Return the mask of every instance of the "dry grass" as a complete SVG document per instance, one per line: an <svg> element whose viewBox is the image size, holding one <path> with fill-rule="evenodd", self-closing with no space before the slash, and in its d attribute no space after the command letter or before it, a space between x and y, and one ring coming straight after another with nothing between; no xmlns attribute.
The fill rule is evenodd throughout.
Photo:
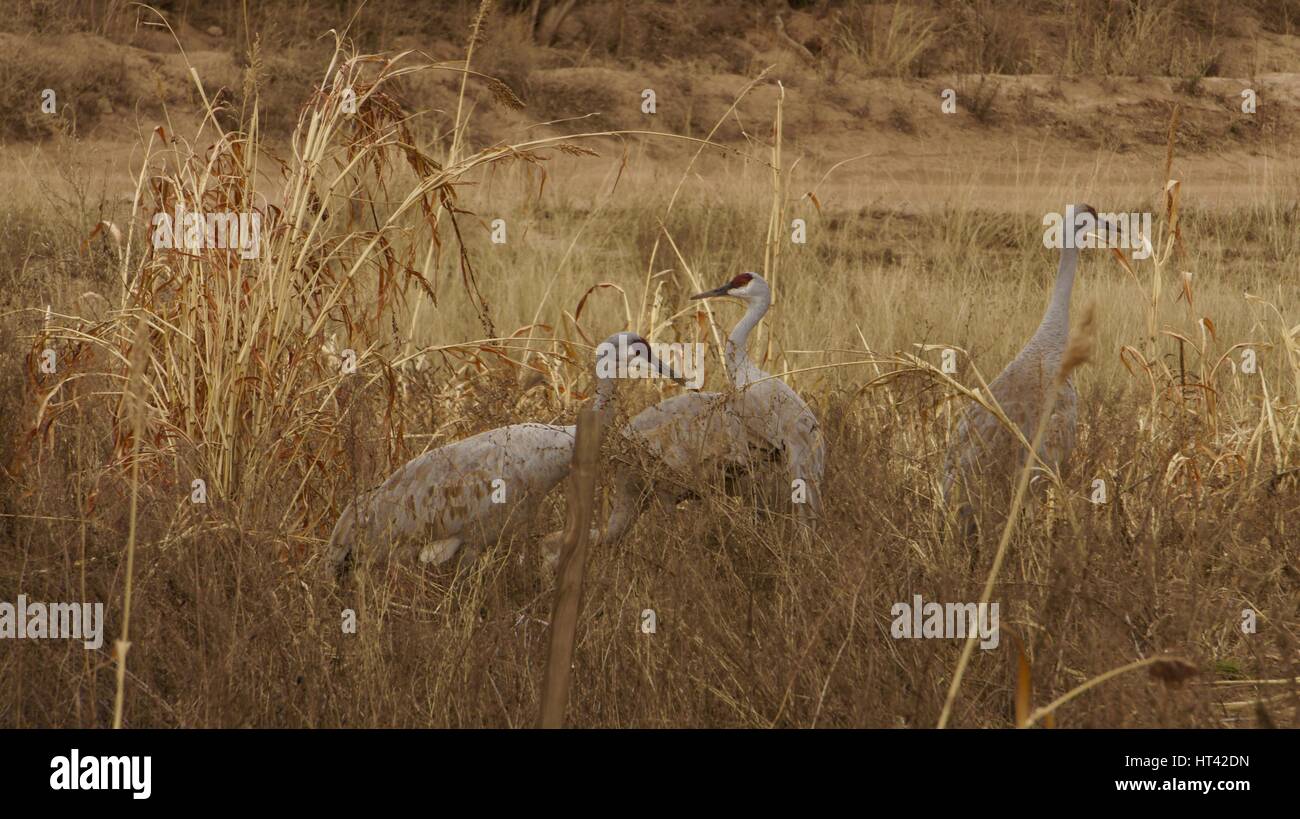
<svg viewBox="0 0 1300 819"><path fill-rule="evenodd" d="M860 70L870 76L917 76L923 68L923 58L927 50L933 47L936 21L923 11L896 2L892 7L863 6L850 8L837 21L836 42L858 65Z"/></svg>
<svg viewBox="0 0 1300 819"><path fill-rule="evenodd" d="M879 3L833 2L786 12L792 39L819 63L835 63L835 69L870 76L930 76L944 72L1010 74L1094 74L1183 77L1210 64L1226 70L1225 58L1246 69L1268 54L1238 53L1255 29L1294 36L1300 7L1295 0L1084 0L1011 4L989 0L897 0ZM672 5L651 0L589 1L580 4L542 3L543 15L534 23L527 3L500 3L488 33L501 46L491 61L505 79L524 82L533 61L559 56L567 64L582 64L596 59L694 62L736 74L753 71L756 54L774 45L773 17L742 0ZM273 49L310 48L327 28L346 30L362 50L381 50L402 37L443 39L467 31L481 4L467 0L419 9L402 0L368 0L363 14L355 15L356 5L301 2L253 3L228 0L167 10L173 24L203 33L215 28L235 49L246 49L254 31ZM123 42L140 39L153 18L149 10L121 2L27 0L7 22L11 30L39 37L89 31ZM557 27L544 11L551 7L567 8Z"/></svg>
<svg viewBox="0 0 1300 819"><path fill-rule="evenodd" d="M78 308L84 276L19 279L26 302L0 320L3 348L26 356L24 383L1 383L7 430L0 525L0 599L106 601L106 648L92 653L68 641L27 641L0 655L0 725L112 725L120 672L124 726L532 725L536 722L553 588L538 571L535 537L504 544L457 568L365 570L336 586L317 551L347 499L423 449L510 421L570 419L586 396L589 343L625 326L655 339L711 342L709 387L721 382L714 331L685 295L762 262L779 296L752 351L799 389L822 419L831 456L823 495L828 521L811 543L797 542L706 475L694 476L700 500L646 513L621 545L589 554L573 676L570 725L935 726L946 709L952 726L1298 725L1300 338L1297 282L1280 275L1300 252L1293 166L1248 208L1188 208L1182 188L1154 183L1146 201L1115 202L1104 179L1061 179L1058 200L1157 213L1154 259L1122 263L1100 252L1086 258L1076 299L1096 303L1096 357L1076 375L1081 399L1080 446L1048 496L1014 517L989 510L978 543L960 548L936 496L943 453L958 404L1008 360L1037 323L1054 265L1031 202L987 203L976 178L955 173L949 207L935 211L860 210L821 185L831 164L795 163L773 137L754 136L744 151L708 148L666 167L635 135L524 139L476 152L458 140L467 118L428 144L390 86L456 65L359 56L342 46L298 114L290 152L279 153L253 126L255 108L205 119L196 135L153 134L123 241L86 256L112 306L98 317ZM927 600L975 601L987 590L1016 640L962 662L959 641L890 639L890 607L920 592ZM263 255L251 261L220 250L186 254L146 247L147 218L180 202L263 213ZM660 385L626 390L629 412L660 398ZM781 244L794 217L809 222L807 245ZM940 348L964 351L955 377L937 370ZM48 346L58 351L58 373L39 373L36 356ZM358 88L358 115L341 113L343 88ZM1259 633L1240 632L1242 609L1259 611ZM80 230L96 206L65 204ZM488 241L493 219L506 219L507 244ZM115 634L130 640L129 663L109 649ZM190 503L194 478L207 481L208 503ZM558 528L559 496L535 535ZM357 351L357 373L340 372L342 349ZM1258 372L1239 371L1243 348L1257 352ZM1090 503L1095 478L1106 480L1108 503ZM656 611L657 633L641 633L642 610ZM356 610L358 634L341 630L344 609Z"/></svg>

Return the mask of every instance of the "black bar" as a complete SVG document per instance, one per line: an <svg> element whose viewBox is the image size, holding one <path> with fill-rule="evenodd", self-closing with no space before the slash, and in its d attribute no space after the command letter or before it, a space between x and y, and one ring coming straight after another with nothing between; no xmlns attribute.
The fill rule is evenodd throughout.
<svg viewBox="0 0 1300 819"><path fill-rule="evenodd" d="M1297 735L1295 731L1197 730L1072 730L666 731L586 731L260 730L11 730L4 733L0 763L6 794L49 806L190 807L286 806L291 808L361 806L427 801L431 809L448 810L468 799L494 811L512 799L545 811L544 797L565 774L591 782L594 789L630 788L646 800L707 792L727 805L771 798L852 800L863 807L901 798L927 808L937 803L1059 806L1098 802L1164 804L1169 797L1224 808L1264 799L1275 801L1293 792ZM50 785L58 756L70 760L76 748L84 776L88 757L149 756L149 798L135 799L130 790L54 790ZM1213 783L1209 794L1188 789L1191 781ZM1149 793L1121 791L1153 786Z"/></svg>

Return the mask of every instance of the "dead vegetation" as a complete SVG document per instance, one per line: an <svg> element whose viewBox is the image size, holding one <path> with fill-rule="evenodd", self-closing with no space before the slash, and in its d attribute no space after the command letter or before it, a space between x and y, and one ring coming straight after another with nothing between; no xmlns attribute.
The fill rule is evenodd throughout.
<svg viewBox="0 0 1300 819"><path fill-rule="evenodd" d="M196 133L150 132L127 215L114 214L121 240L100 228L94 204L71 205L87 270L18 278L22 301L1 319L5 432L0 516L0 600L104 600L109 616L100 652L62 641L27 641L0 655L0 722L7 725L272 726L532 725L537 713L552 589L539 576L534 539L505 543L461 567L363 572L341 587L320 570L319 547L347 499L423 449L507 422L570 418L587 395L587 345L614 324L663 340L712 340L710 318L680 309L696 275L765 262L779 299L753 352L795 384L822 420L831 457L823 493L828 521L812 544L781 538L770 520L699 476L698 499L642 519L619 548L591 552L576 651L570 724L596 726L1134 726L1288 725L1299 720L1300 336L1296 284L1277 273L1296 260L1298 212L1283 196L1262 197L1249 209L1188 211L1178 182L1131 206L1159 213L1153 259L1097 262L1083 276L1099 306L1095 362L1080 372L1081 436L1070 471L1020 517L992 514L973 550L957 549L936 489L953 413L1023 338L1021 313L1044 296L1039 225L1019 212L962 205L927 215L849 210L781 156L782 128L751 125L743 149L690 144L701 153L651 180L624 178L635 136L544 137L459 149L469 115L440 130L421 121L399 93L423 75L462 68L416 55L364 55L343 41L295 110L288 152L261 138L258 93L235 98L193 89L211 108ZM1007 639L999 651L964 653L959 641L890 639L890 609L916 592L936 600L1000 600ZM184 210L259 212L262 250L253 260L226 249L158 250L149 239L154 215ZM85 310L72 297L93 270L110 308ZM784 225L797 215L815 226L806 247L782 245ZM512 239L499 248L485 239L494 218L505 218ZM938 368L936 349L963 350L959 374ZM610 170L597 186L575 169L600 162ZM130 599L130 650L115 653ZM900 64L887 39L864 52ZM1242 633L1243 610L1259 612L1258 633ZM339 627L345 608L357 613L356 635ZM656 633L642 633L643 610L655 610ZM660 397L637 388L632 410ZM207 502L194 504L194 479L204 480ZM55 373L40 368L46 349L56 353Z"/></svg>

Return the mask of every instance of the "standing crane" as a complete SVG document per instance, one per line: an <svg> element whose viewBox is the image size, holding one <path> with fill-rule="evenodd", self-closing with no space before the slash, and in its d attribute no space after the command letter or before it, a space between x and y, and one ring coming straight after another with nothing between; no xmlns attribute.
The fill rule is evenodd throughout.
<svg viewBox="0 0 1300 819"><path fill-rule="evenodd" d="M724 354L728 374L735 390L729 393L693 392L674 396L635 415L621 431L625 446L612 477L614 484L609 516L603 532L592 530L592 541L608 545L621 539L647 504L653 499L669 510L697 493L690 487L707 470L719 468L725 478L752 476L758 463L783 463L791 479L804 479L808 512L801 510L803 519L820 515L820 487L825 455L817 420L799 396L780 380L770 378L750 360L745 350L750 333L770 307L770 287L757 273L743 273L715 290L693 295L692 299L733 296L749 303L748 311L729 336ZM544 538L543 549L549 553L557 552L563 533L555 532Z"/></svg>
<svg viewBox="0 0 1300 819"><path fill-rule="evenodd" d="M1020 352L989 385L989 391L1008 419L1018 427L1027 441L1034 441L1041 412L1048 401L1065 353L1069 334L1069 309L1081 245L1086 245L1085 233L1100 223L1095 210L1086 204L1077 204L1066 208L1066 231L1052 295L1039 326ZM986 407L972 402L961 415L945 461L945 475L942 489L945 502L952 502L954 491L960 483L967 499L958 509L969 533L974 505L978 505L981 486L1002 486L1002 478L1023 463L1025 447ZM1078 395L1071 378L1066 378L1046 424L1037 455L1045 465L1058 470L1072 452L1076 435Z"/></svg>
<svg viewBox="0 0 1300 819"><path fill-rule="evenodd" d="M770 377L750 361L745 349L750 333L765 314L771 302L769 285L755 273L742 273L720 288L695 295L691 299L730 296L749 303L746 313L729 337L725 352L727 371L735 390L727 393L691 392L670 398L639 413L621 430L626 449L613 473L614 487L610 513L604 532L592 531L592 541L610 545L622 538L646 504L653 499L669 509L696 494L690 487L705 469L720 468L725 477L750 476L761 462L782 464L791 482L804 480L805 503L796 506L801 520L812 525L821 514L820 485L824 469L825 448L815 416L799 396L782 381ZM553 532L543 540L543 552L557 554L564 532Z"/></svg>
<svg viewBox="0 0 1300 819"><path fill-rule="evenodd" d="M419 562L438 564L451 559L463 545L471 555L513 533L533 519L542 499L563 479L570 469L577 427L524 422L490 430L419 455L394 472L380 486L361 495L345 509L334 528L327 547L328 560L339 570L361 541L386 557L418 547ZM616 333L597 347L595 409L609 412L616 393L616 379L640 367L663 376L681 379L655 357L647 341L633 332Z"/></svg>
<svg viewBox="0 0 1300 819"><path fill-rule="evenodd" d="M730 297L739 299L747 305L745 314L729 335L725 347L726 370L736 392L728 395L728 409L738 417L747 441L758 442L765 451L784 466L793 497L797 481L802 481L806 502L796 505L797 514L805 523L814 523L821 515L820 486L824 472L825 446L816 417L796 392L781 380L762 371L748 356L747 344L750 333L763 317L771 304L771 289L761 275L745 271L718 288L693 295L691 299Z"/></svg>

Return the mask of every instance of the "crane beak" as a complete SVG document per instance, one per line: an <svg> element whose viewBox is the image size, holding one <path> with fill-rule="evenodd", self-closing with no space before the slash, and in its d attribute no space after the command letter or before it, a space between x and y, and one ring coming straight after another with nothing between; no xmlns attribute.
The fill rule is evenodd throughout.
<svg viewBox="0 0 1300 819"><path fill-rule="evenodd" d="M731 288L729 283L715 289L695 294L689 297L692 300L704 299L713 297L726 296Z"/></svg>
<svg viewBox="0 0 1300 819"><path fill-rule="evenodd" d="M1122 225L1111 219L1104 219L1099 216L1095 218L1096 223L1095 236L1102 241L1101 247L1111 247L1109 243L1112 239L1116 241L1121 241L1121 235Z"/></svg>
<svg viewBox="0 0 1300 819"><path fill-rule="evenodd" d="M686 379L675 371L671 366L666 365L655 356L651 355L650 361L650 365L654 371L663 377L669 378L680 386L687 387L688 383Z"/></svg>

